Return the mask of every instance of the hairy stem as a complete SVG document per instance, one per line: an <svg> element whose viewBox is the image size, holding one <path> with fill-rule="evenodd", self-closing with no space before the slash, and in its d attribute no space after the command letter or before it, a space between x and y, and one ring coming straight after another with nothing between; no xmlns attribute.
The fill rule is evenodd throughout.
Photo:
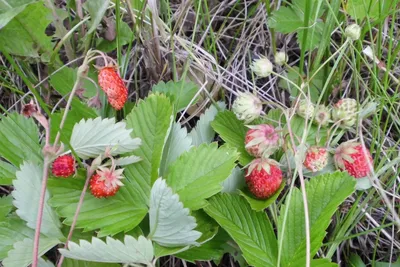
<svg viewBox="0 0 400 267"><path fill-rule="evenodd" d="M72 237L73 232L75 228L77 222L78 216L80 212L84 199L87 189L88 188L90 179L93 174L94 170L93 172L89 166L87 169L87 175L86 179L85 184L81 193L79 201L75 212L71 226L65 244L64 248L68 248L68 244ZM61 257L57 265L57 267L61 267L64 259L64 257L62 254Z"/></svg>
<svg viewBox="0 0 400 267"><path fill-rule="evenodd" d="M45 156L44 160L43 171L42 183L41 192L39 203L39 207L37 217L35 232L33 251L33 260L32 267L37 267L38 265L39 242L40 237L40 233L42 221L44 205L46 191L48 176L48 171L50 162L48 156Z"/></svg>

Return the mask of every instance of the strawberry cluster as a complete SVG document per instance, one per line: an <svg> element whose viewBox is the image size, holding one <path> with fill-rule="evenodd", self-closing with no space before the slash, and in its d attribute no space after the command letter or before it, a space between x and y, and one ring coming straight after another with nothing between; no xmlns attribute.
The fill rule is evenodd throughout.
<svg viewBox="0 0 400 267"><path fill-rule="evenodd" d="M245 180L250 192L258 199L265 199L270 197L275 194L281 185L283 175L278 163L270 157L275 151L281 147L281 138L278 131L272 126L267 124L247 126L250 128L246 133L244 142L246 151L255 158L247 167L245 175ZM356 179L365 177L371 174L373 167L373 160L370 152L363 144L353 141L348 141L341 144L335 149L313 145L308 148L305 152L303 164L304 168L313 173L323 171L328 164L331 157L330 152L334 152L333 160L337 169L341 171L345 171ZM349 98L341 99L330 108L326 106L322 105L315 106L308 100L303 99L296 102L295 110L297 114L306 120L310 120L317 125L319 129L333 123L332 128L338 128L347 129L354 126L357 122L359 110L359 105L356 100ZM240 114L239 119L247 114ZM256 119L253 115L252 120Z"/></svg>

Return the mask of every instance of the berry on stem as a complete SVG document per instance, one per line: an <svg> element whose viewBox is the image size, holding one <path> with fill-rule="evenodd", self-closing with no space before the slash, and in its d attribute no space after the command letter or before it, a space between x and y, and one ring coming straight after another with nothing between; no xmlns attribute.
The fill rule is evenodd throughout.
<svg viewBox="0 0 400 267"><path fill-rule="evenodd" d="M110 169L106 167L99 167L99 170L91 177L90 182L90 190L93 196L97 198L104 198L108 197L113 196L117 193L119 189L124 184L119 180L123 178L122 174L124 169L119 169L117 170L113 167Z"/></svg>
<svg viewBox="0 0 400 267"><path fill-rule="evenodd" d="M332 117L334 121L339 122L341 127L346 128L351 127L355 125L357 119L358 105L357 101L355 99L347 98L343 98L345 99L340 99L333 107L332 113Z"/></svg>
<svg viewBox="0 0 400 267"><path fill-rule="evenodd" d="M334 158L336 166L341 170L346 171L352 176L356 178L360 178L368 176L372 170L373 162L372 157L368 149L358 142L349 141L341 144L336 149Z"/></svg>
<svg viewBox="0 0 400 267"><path fill-rule="evenodd" d="M57 158L56 158L52 164L52 174L57 177L63 177L65 178L70 176L74 174L75 172L75 160L73 156L69 155L64 155Z"/></svg>
<svg viewBox="0 0 400 267"><path fill-rule="evenodd" d="M245 147L248 153L256 157L267 157L275 152L279 147L279 136L274 127L267 124L260 124L262 125L251 126L247 126L251 129L246 133L245 140Z"/></svg>
<svg viewBox="0 0 400 267"><path fill-rule="evenodd" d="M110 104L114 109L118 110L122 109L127 99L128 95L128 90L125 85L121 78L114 67L107 66L100 69L98 76L98 81L100 86L107 96L108 100Z"/></svg>
<svg viewBox="0 0 400 267"><path fill-rule="evenodd" d="M271 196L276 193L280 186L282 182L282 172L277 162L273 160L269 159L261 159L259 158L252 161L249 166L247 170L245 179L247 184L250 191L256 198L261 199L265 199Z"/></svg>
<svg viewBox="0 0 400 267"><path fill-rule="evenodd" d="M259 117L262 111L262 103L260 99L252 93L248 92L242 93L244 92L239 92L237 97L234 102L232 106L232 110L235 114L238 119L241 120L245 121L245 123L248 123L254 120Z"/></svg>
<svg viewBox="0 0 400 267"><path fill-rule="evenodd" d="M314 146L313 146L309 148L308 148L305 155L305 159L303 163L305 167L309 170L313 172L321 171L327 164L328 162L328 158L329 154L326 148Z"/></svg>

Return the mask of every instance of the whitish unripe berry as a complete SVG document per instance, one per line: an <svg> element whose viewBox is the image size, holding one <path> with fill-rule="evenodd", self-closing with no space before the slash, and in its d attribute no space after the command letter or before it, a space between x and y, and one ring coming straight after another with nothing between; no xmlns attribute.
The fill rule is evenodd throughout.
<svg viewBox="0 0 400 267"><path fill-rule="evenodd" d="M248 123L254 120L260 116L262 109L262 103L260 99L256 96L251 93L247 92L245 93L239 92L238 96L235 100L232 106L232 110L235 114L238 119L241 120L245 121L245 123Z"/></svg>
<svg viewBox="0 0 400 267"><path fill-rule="evenodd" d="M263 78L267 77L271 74L273 70L273 66L272 64L267 58L263 57L261 58L253 61L253 62L250 67L255 74L259 77Z"/></svg>

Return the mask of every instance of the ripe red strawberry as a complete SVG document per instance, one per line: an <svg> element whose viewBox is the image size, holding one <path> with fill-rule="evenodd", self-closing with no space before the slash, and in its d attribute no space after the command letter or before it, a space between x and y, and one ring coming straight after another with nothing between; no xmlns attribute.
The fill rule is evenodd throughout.
<svg viewBox="0 0 400 267"><path fill-rule="evenodd" d="M262 125L251 126L247 126L251 129L246 133L245 140L245 147L248 153L256 157L260 157L262 156L267 157L272 154L278 149L279 145L279 136L274 127L266 124L260 124Z"/></svg>
<svg viewBox="0 0 400 267"><path fill-rule="evenodd" d="M368 149L367 149L360 143L350 141L343 143L337 147L334 158L336 166L341 170L345 170L352 176L356 178L361 178L366 176L370 174L372 170L370 166L372 166L373 162L372 157Z"/></svg>
<svg viewBox="0 0 400 267"><path fill-rule="evenodd" d="M70 155L64 155L57 158L56 158L52 164L52 174L57 177L63 177L65 178L70 176L74 174L75 172L75 158Z"/></svg>
<svg viewBox="0 0 400 267"><path fill-rule="evenodd" d="M248 167L245 179L251 193L257 198L261 199L265 199L273 195L279 188L282 182L282 172L278 165L278 163L273 160L269 159L261 159L259 158L252 161Z"/></svg>
<svg viewBox="0 0 400 267"><path fill-rule="evenodd" d="M98 81L100 86L107 96L108 100L110 104L114 109L118 110L122 109L127 99L128 95L128 91L124 83L119 75L116 71L114 67L103 67L99 72L98 77Z"/></svg>
<svg viewBox="0 0 400 267"><path fill-rule="evenodd" d="M114 196L118 191L121 185L123 187L123 183L119 180L123 178L122 173L124 169L119 169L117 170L104 167L99 167L100 170L96 171L98 172L92 176L90 182L90 188L91 192L96 198L100 198Z"/></svg>
<svg viewBox="0 0 400 267"><path fill-rule="evenodd" d="M328 162L328 158L329 154L326 148L314 146L308 148L305 155L305 159L303 163L305 167L309 170L313 172L316 172L321 170L326 166Z"/></svg>

